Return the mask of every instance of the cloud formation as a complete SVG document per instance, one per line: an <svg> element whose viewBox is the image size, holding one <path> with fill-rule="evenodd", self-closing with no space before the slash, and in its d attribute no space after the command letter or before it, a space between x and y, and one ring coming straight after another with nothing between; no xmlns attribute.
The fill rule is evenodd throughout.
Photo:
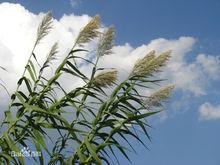
<svg viewBox="0 0 220 165"><path fill-rule="evenodd" d="M208 74L210 78L214 79L218 79L220 75L220 58L219 56L215 56L207 55L207 56L203 54L199 54L196 59L197 62L202 65L202 68L204 72Z"/></svg>
<svg viewBox="0 0 220 165"><path fill-rule="evenodd" d="M200 119L205 120L207 120L220 119L220 104L218 105L213 105L207 102L206 102L199 107Z"/></svg>

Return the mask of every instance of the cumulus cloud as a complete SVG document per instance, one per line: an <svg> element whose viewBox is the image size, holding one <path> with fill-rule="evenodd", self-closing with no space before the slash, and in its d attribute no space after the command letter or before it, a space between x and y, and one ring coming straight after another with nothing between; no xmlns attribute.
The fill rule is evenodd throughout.
<svg viewBox="0 0 220 165"><path fill-rule="evenodd" d="M118 69L120 74L120 79L126 78L132 68L135 61L144 56L148 52L152 50L156 50L158 54L164 51L172 50L172 58L164 71L160 76L163 78L166 77L172 83L176 84L177 89L191 93L198 96L206 94L206 74L216 79L219 72L219 60L216 60L216 57L209 55L208 56L201 54L193 61L187 62L186 60L188 57L196 42L196 39L192 37L183 36L176 39L169 40L167 39L161 38L153 40L148 44L144 44L135 48L128 43L121 45L116 45L113 49L113 55L102 58L99 65L111 68L113 67ZM0 39L0 65L5 67L8 69L8 73L6 74L0 70L0 76L7 84L8 89L12 92L15 87L17 81L22 72L33 46L36 36L37 27L43 16L43 13L35 14L27 10L22 6L18 4L6 3L0 3L0 18L1 22ZM54 19L53 28L52 32L46 37L38 47L35 52L39 61L42 62L45 58L50 48L54 42L58 41L60 54L58 58L61 59L70 49L79 31L92 17L85 15L78 16L73 14L67 15L64 14L59 20ZM87 72L90 70L87 65L83 65L81 69ZM6 96L2 91L0 94L0 100L5 100ZM69 86L69 81L66 81L66 86Z"/></svg>
<svg viewBox="0 0 220 165"><path fill-rule="evenodd" d="M199 107L200 118L203 120L209 120L216 119L220 119L220 104L218 105L213 105L207 102L206 102Z"/></svg>
<svg viewBox="0 0 220 165"><path fill-rule="evenodd" d="M203 71L209 75L210 77L210 78L214 79L218 79L220 75L220 56L213 56L209 55L199 54L196 59L198 63L202 65L202 67Z"/></svg>

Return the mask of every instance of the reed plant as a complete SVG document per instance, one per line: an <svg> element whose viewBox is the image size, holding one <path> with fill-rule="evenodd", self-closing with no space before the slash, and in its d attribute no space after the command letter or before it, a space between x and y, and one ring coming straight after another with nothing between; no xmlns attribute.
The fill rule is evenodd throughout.
<svg viewBox="0 0 220 165"><path fill-rule="evenodd" d="M68 54L63 59L55 69L51 76L45 76L47 71L48 67L53 67L53 63L57 58L59 47L58 43L54 44L48 54L44 62L40 65L35 49L48 34L52 28L53 20L52 15L49 11L44 17L38 28L35 43L28 59L21 77L17 83L17 88L11 95L8 107L5 111L5 117L1 124L0 147L0 160L1 164L13 164L24 165L26 161L26 157L20 156L16 157L11 154L13 152L20 152L23 147L28 147L41 153L38 159L31 157L31 160L36 162L41 165L46 164L52 165L57 164L111 164L116 161L120 164L118 160L119 153L131 162L127 152L131 150L135 152L136 149L130 141L131 138L135 139L145 146L147 139L150 140L149 131L150 126L146 119L162 111L162 103L169 97L174 86L170 85L158 89L158 85L162 80L155 77L170 58L170 51L157 55L155 51L148 52L146 56L136 62L131 72L126 79L120 82L118 79L118 72L115 68L111 70L98 67L99 60L105 56L113 53L112 49L114 45L114 28L110 27L103 31L101 29L100 20L99 16L93 17L90 21L80 32ZM76 79L82 80L82 85L70 90L65 89L62 80L62 75L67 75ZM95 60L83 58L80 53L91 53L85 47L94 40L99 41L96 45L96 55ZM92 70L89 76L83 72L79 64L79 60L91 66ZM156 88L151 95L144 95L139 92ZM6 70L2 66L0 70Z"/></svg>

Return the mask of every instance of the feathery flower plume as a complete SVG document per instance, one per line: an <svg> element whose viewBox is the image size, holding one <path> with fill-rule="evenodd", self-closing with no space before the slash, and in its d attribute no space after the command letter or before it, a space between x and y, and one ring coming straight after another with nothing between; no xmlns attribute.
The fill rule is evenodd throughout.
<svg viewBox="0 0 220 165"><path fill-rule="evenodd" d="M44 17L38 28L37 33L37 39L36 43L37 45L40 41L41 40L49 33L49 31L52 27L52 18L53 20L52 15L52 13L50 12L48 12Z"/></svg>
<svg viewBox="0 0 220 165"><path fill-rule="evenodd" d="M42 67L40 70L41 73L44 69L44 68L48 67L51 62L56 59L56 55L58 52L58 43L56 42L51 48L51 49L47 57L47 58Z"/></svg>
<svg viewBox="0 0 220 165"><path fill-rule="evenodd" d="M97 30L99 29L100 25L100 18L97 14L95 17L91 19L91 20L80 32L77 38L76 43L80 45L81 45L90 41L94 38L97 37L99 32Z"/></svg>
<svg viewBox="0 0 220 165"><path fill-rule="evenodd" d="M153 106L161 106L161 102L169 98L173 89L175 88L175 85L171 85L164 87L156 91L150 95L146 102L146 105L150 107Z"/></svg>
<svg viewBox="0 0 220 165"><path fill-rule="evenodd" d="M171 51L168 51L161 54L157 57L155 55L155 51L151 51L151 52L147 54L144 58L141 59L136 62L131 73L131 76L150 76L154 73L160 71L159 69L164 66L167 61L168 61L170 57Z"/></svg>
<svg viewBox="0 0 220 165"><path fill-rule="evenodd" d="M99 74L94 78L93 83L95 85L101 87L105 87L112 86L113 84L117 79L117 74L118 74L117 70L112 70L114 71L104 72L103 72Z"/></svg>
<svg viewBox="0 0 220 165"><path fill-rule="evenodd" d="M111 50L114 45L113 43L115 32L113 27L109 27L105 33L101 36L99 41L97 51L97 55L100 57L106 55L108 55L112 53L112 50Z"/></svg>

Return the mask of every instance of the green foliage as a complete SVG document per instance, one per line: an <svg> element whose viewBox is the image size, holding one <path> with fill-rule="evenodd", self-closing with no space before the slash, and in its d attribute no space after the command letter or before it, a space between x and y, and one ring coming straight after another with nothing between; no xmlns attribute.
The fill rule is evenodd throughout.
<svg viewBox="0 0 220 165"><path fill-rule="evenodd" d="M168 98L174 86L168 86L155 91L151 96L144 96L140 94L139 90L147 90L162 80L157 80L152 76L157 73L170 57L170 51L157 56L154 51L147 54L144 58L137 61L130 75L123 82L117 82L117 70L113 69L109 71L99 71L106 69L97 67L99 59L106 55L110 55L112 51L114 35L114 29L111 27L101 33L99 16L95 16L80 32L71 50L55 70L51 77L45 77L46 68L50 67L58 52L58 43L54 44L49 52L45 61L42 65L38 63L37 56L34 49L49 32L52 27L52 18L51 13L47 13L39 26L35 43L23 73L17 84L16 90L11 96L11 101L8 108L5 112L5 118L1 127L0 148L0 160L2 164L25 164L24 157L13 157L10 153L13 151L19 152L21 148L30 146L43 154L36 161L44 165L44 160L48 164L111 164L112 156L117 160L116 149L129 160L127 153L127 146L134 150L136 149L128 142L131 137L137 140L145 146L145 142L139 132L143 132L150 141L148 131L149 125L145 119L161 111L161 103ZM86 44L99 37L96 52L96 58L95 62L77 55L80 53L90 53L84 48ZM82 80L84 84L69 91L65 90L61 80L63 75L67 75ZM91 66L92 70L90 77L81 71L79 65L79 60ZM45 154L49 154L49 161L45 159ZM52 130L53 135L49 134Z"/></svg>

